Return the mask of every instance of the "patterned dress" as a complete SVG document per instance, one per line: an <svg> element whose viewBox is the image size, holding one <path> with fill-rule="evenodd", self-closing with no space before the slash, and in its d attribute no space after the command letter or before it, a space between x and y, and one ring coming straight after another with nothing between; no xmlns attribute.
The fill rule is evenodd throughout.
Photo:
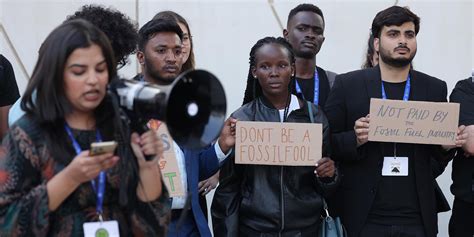
<svg viewBox="0 0 474 237"><path fill-rule="evenodd" d="M96 196L90 182L83 183L53 212L49 211L46 184L53 176L66 167L52 157L46 144L45 137L38 125L24 115L20 120L11 127L3 142L3 147L0 151L0 236L83 236L83 222L97 221L96 208ZM129 207L122 207L119 203L119 184L129 180L119 173L119 164L107 172L107 179L103 210L103 216L105 220L116 220L119 224L120 236L164 236L169 219L170 204L167 191L163 187L163 193L160 198L152 202L146 203L140 201L136 198L129 198ZM83 150L88 149L91 142L95 141L95 131L73 130L74 136ZM128 159L135 159L132 154Z"/></svg>

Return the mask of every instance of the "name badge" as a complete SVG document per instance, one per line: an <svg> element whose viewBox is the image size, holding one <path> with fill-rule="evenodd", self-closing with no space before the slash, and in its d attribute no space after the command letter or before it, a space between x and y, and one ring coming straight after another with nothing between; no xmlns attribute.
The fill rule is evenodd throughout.
<svg viewBox="0 0 474 237"><path fill-rule="evenodd" d="M83 224L84 233L84 237L119 237L120 235L119 229L117 221L105 221L103 222L88 222Z"/></svg>
<svg viewBox="0 0 474 237"><path fill-rule="evenodd" d="M384 157L384 159L382 171L382 176L408 176L408 157Z"/></svg>

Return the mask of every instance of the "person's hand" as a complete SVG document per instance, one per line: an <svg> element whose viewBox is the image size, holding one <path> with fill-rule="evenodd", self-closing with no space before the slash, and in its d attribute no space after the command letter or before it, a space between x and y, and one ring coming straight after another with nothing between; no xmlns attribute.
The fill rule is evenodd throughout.
<svg viewBox="0 0 474 237"><path fill-rule="evenodd" d="M202 196L206 196L210 191L216 188L219 181L219 172L218 172L206 180L199 182L198 186L199 192Z"/></svg>
<svg viewBox="0 0 474 237"><path fill-rule="evenodd" d="M468 125L470 126L466 126L462 133L467 135L467 136L465 144L462 147L464 151L466 156L469 157L470 155L470 157L474 156L474 125Z"/></svg>
<svg viewBox="0 0 474 237"><path fill-rule="evenodd" d="M163 153L163 144L161 140L157 136L153 130L149 130L140 136L136 133L132 133L131 138L131 146L134 153L137 158L138 162L140 168L146 168L158 165L157 161L159 157L161 157ZM153 156L154 158L148 161L145 158L145 156Z"/></svg>
<svg viewBox="0 0 474 237"><path fill-rule="evenodd" d="M328 157L324 157L318 161L316 165L316 168L314 172L317 177L321 178L330 177L328 178L334 177L335 171L336 170L334 161L332 160Z"/></svg>
<svg viewBox="0 0 474 237"><path fill-rule="evenodd" d="M218 141L219 146L224 154L228 153L228 152L235 144L236 125L237 119L230 117L225 121L225 122L219 138Z"/></svg>
<svg viewBox="0 0 474 237"><path fill-rule="evenodd" d="M89 150L82 152L74 158L71 162L65 169L67 173L66 177L69 177L74 183L81 184L97 178L100 172L107 170L116 165L120 157L112 155L114 153L107 153L93 156L89 156Z"/></svg>
<svg viewBox="0 0 474 237"><path fill-rule="evenodd" d="M367 115L367 116L359 118L359 119L355 121L354 129L357 139L357 147L358 147L368 142L368 136L370 120L370 115Z"/></svg>
<svg viewBox="0 0 474 237"><path fill-rule="evenodd" d="M466 127L467 126L462 125L458 127L457 135L455 141L455 145L442 145L443 149L447 151L457 147L463 147L466 143L468 137L468 133L464 131Z"/></svg>

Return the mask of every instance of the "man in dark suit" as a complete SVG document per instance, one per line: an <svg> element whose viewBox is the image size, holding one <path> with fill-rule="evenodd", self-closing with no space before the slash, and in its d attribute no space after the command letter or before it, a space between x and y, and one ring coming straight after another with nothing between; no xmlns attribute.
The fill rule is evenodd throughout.
<svg viewBox="0 0 474 237"><path fill-rule="evenodd" d="M450 102L460 103L460 110L459 123L466 126L464 133L468 134L468 139L466 143L463 147L458 149L457 155L454 157L452 167L452 177L453 183L451 186L451 193L455 196L452 214L449 225L449 232L450 236L463 237L470 237L474 236L474 226L472 225L474 218L474 81L472 77L458 82L450 96Z"/></svg>
<svg viewBox="0 0 474 237"><path fill-rule="evenodd" d="M326 112L333 135L333 157L341 166L341 172L344 177L336 202L349 236L373 237L396 236L433 237L437 235L437 217L434 192L435 177L442 173L447 162L446 156L454 155L454 149L450 151L439 146L399 143L368 142L370 98L377 98L418 101L446 102L447 87L445 82L420 72L411 69L410 64L416 53L417 47L416 36L419 30L419 17L406 8L393 6L378 13L372 22L372 31L375 49L380 53L379 65L373 68L346 73L338 76L326 104ZM406 165L402 167L408 175L402 176L390 176L382 171L383 166L388 164L392 157L406 160Z"/></svg>

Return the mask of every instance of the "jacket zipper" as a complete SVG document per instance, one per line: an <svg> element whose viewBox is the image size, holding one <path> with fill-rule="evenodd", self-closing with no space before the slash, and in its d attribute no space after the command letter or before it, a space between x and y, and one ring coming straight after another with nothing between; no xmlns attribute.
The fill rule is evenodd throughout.
<svg viewBox="0 0 474 237"><path fill-rule="evenodd" d="M281 169L280 178L281 197L281 227L279 235L280 237L282 233L283 232L285 223L284 212L284 197L283 180L283 174L284 168L282 165Z"/></svg>

